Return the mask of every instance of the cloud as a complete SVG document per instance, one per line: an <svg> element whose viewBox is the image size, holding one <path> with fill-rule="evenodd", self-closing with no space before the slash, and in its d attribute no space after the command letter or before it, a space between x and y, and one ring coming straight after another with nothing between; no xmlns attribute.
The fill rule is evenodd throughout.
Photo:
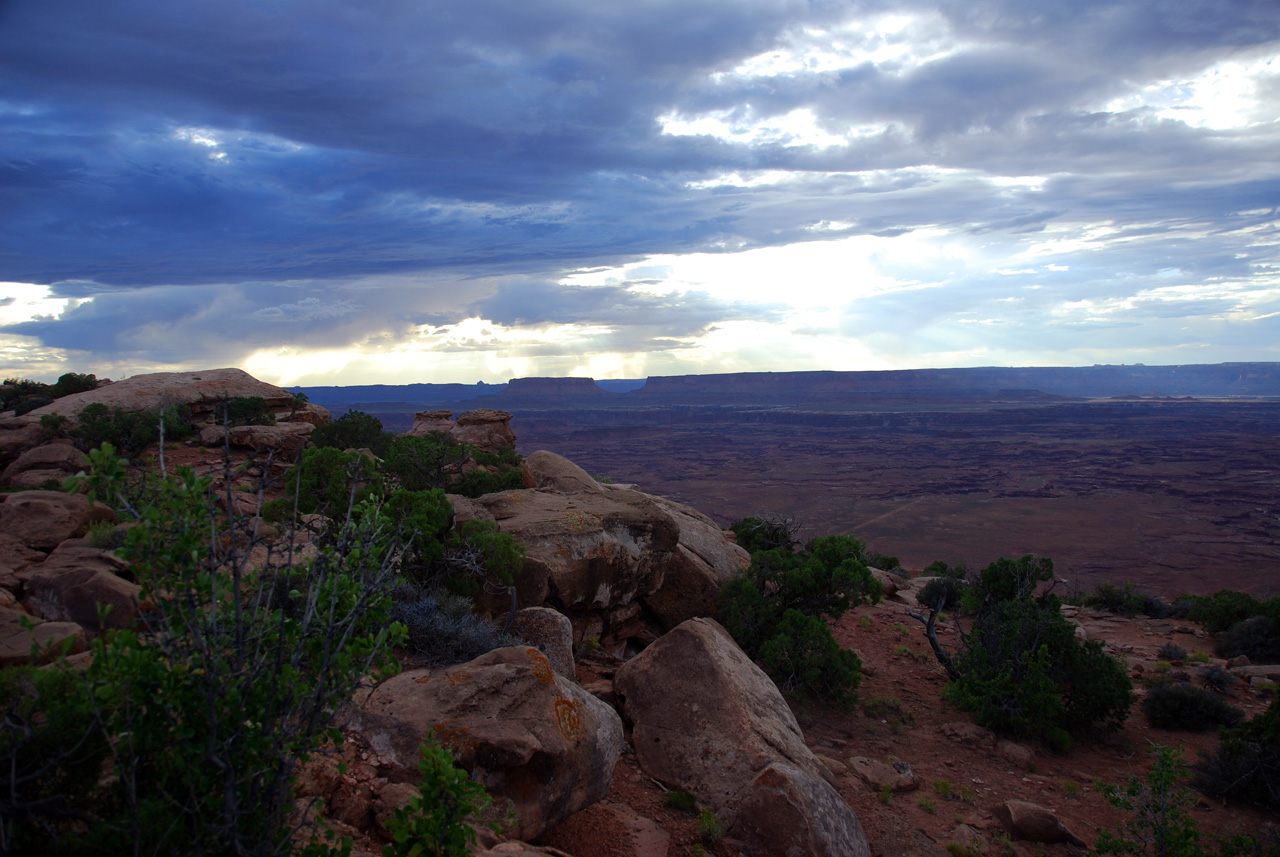
<svg viewBox="0 0 1280 857"><path fill-rule="evenodd" d="M788 260L846 254L846 268L874 277L875 290L847 278L841 312L876 331L929 323L943 354L1013 353L1036 344L1006 333L1002 351L979 352L966 330L1014 330L1056 303L1141 295L1154 271L1175 268L1206 294L1227 279L1259 292L1273 289L1277 256L1275 200L1280 197L1280 14L1271 0L1093 1L1048 6L1007 0L916 0L817 5L797 0L615 4L569 0L468 4L465 10L405 0L370 5L336 0L235 0L209 7L144 0L100 5L48 0L3 6L0 55L0 278L43 286L68 303L4 328L27 343L149 365L206 359L230 362L273 348L383 348L413 342L420 324L444 328L475 316L510 329L569 330L585 354L607 347L706 363L711 353L685 344L731 341L716 325L762 324L800 336L793 296L811 295L809 265L774 271L776 297L732 293L750 252L773 250ZM1234 308L1196 300L1164 304L1158 319L1184 317L1213 353L1238 353ZM1044 296L992 312L1010 277L994 270L1040 271ZM700 277L660 272L582 286L573 272L657 261ZM1132 345L1163 323L1142 315Z"/></svg>

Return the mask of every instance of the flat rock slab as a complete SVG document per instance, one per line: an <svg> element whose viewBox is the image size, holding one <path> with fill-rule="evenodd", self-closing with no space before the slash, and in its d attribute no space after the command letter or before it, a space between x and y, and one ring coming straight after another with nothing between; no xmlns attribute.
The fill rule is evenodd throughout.
<svg viewBox="0 0 1280 857"><path fill-rule="evenodd" d="M97 403L131 412L155 410L162 406L188 405L195 414L211 414L217 403L225 397L261 397L273 408L287 408L294 399L292 392L256 379L241 369L226 368L201 371L160 373L139 375L91 390L61 398L32 412L37 418L48 413L74 417L89 404Z"/></svg>
<svg viewBox="0 0 1280 857"><path fill-rule="evenodd" d="M98 503L92 503L82 496L55 491L35 490L9 494L0 505L0 533L8 533L26 547L46 552L51 551L64 541L84 534L90 525L103 521L115 523L116 515L110 508Z"/></svg>

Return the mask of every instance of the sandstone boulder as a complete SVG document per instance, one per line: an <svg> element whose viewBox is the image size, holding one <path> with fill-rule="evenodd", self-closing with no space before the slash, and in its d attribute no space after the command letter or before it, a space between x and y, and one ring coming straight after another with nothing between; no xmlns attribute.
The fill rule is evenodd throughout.
<svg viewBox="0 0 1280 857"><path fill-rule="evenodd" d="M672 628L688 619L712 615L716 612L718 592L722 586L750 565L750 556L745 550L726 538L722 529L710 519L693 508L664 498L652 496L654 503L671 517L679 529L678 549L667 566L662 588L643 599L644 606L667 628Z"/></svg>
<svg viewBox="0 0 1280 857"><path fill-rule="evenodd" d="M16 609L0 607L0 667L21 665L31 663L48 663L64 653L64 645L70 645L67 654L85 651L85 632L79 625L67 622L46 622ZM33 655L33 644L38 650Z"/></svg>
<svg viewBox="0 0 1280 857"><path fill-rule="evenodd" d="M333 421L332 413L325 407L312 403L307 403L296 410L292 410L287 414L279 417L285 421L291 423L308 423L316 427L328 425Z"/></svg>
<svg viewBox="0 0 1280 857"><path fill-rule="evenodd" d="M289 422L268 426L254 425L233 427L226 429L218 424L201 429L200 442L208 447L223 446L225 433L226 440L233 446L249 448L257 451L274 453L275 460L283 462L294 462L300 455L316 425L307 422Z"/></svg>
<svg viewBox="0 0 1280 857"><path fill-rule="evenodd" d="M669 786L691 791L717 809L726 805L771 762L782 761L820 777L821 764L806 745L793 713L770 678L744 654L724 629L712 619L688 620L618 668L613 685L624 717L633 726L632 740L639 764L651 776Z"/></svg>
<svg viewBox="0 0 1280 857"><path fill-rule="evenodd" d="M799 857L868 857L871 853L865 834L856 815L835 790L823 780L809 772L783 762L773 762L756 776L733 804L726 827L728 835L745 842L750 853Z"/></svg>
<svg viewBox="0 0 1280 857"><path fill-rule="evenodd" d="M191 372L174 372L139 375L91 390L64 397L31 413L37 417L46 414L58 414L75 417L86 405L97 403L131 412L152 410L169 405L188 405L196 417L210 415L223 397L261 397L274 409L287 411L295 395L291 391L259 381L241 369L226 368Z"/></svg>
<svg viewBox="0 0 1280 857"><path fill-rule="evenodd" d="M522 465L522 474L524 483L527 488L558 494L568 495L581 493L598 494L604 491L604 487L583 469L566 458L548 451L537 451L524 458Z"/></svg>
<svg viewBox="0 0 1280 857"><path fill-rule="evenodd" d="M11 589L16 589L18 585L16 573L43 560L46 554L28 547L15 535L0 531L0 569L6 569L6 572L0 572L0 587Z"/></svg>
<svg viewBox="0 0 1280 857"><path fill-rule="evenodd" d="M117 518L111 509L99 503L93 503L82 496L53 491L36 490L9 494L0 505L0 532L16 537L26 547L49 552L63 541L84 534L90 525L101 521L114 522Z"/></svg>
<svg viewBox="0 0 1280 857"><path fill-rule="evenodd" d="M856 756L849 759L849 768L873 791L878 792L887 787L894 792L903 792L918 789L920 784L910 765L903 760L890 764L866 757Z"/></svg>
<svg viewBox="0 0 1280 857"><path fill-rule="evenodd" d="M791 710L771 680L740 650L725 630L711 619L687 620L616 671L614 687L626 718L633 726L632 741L639 764L646 773L665 784L693 792L716 809L732 835L748 843L750 853L789 855L869 855L865 836L855 814L825 778L830 775L806 745Z"/></svg>
<svg viewBox="0 0 1280 857"><path fill-rule="evenodd" d="M664 569L678 546L679 528L649 497L635 492L584 493L565 495L539 491L518 490L486 495L473 501L451 496L457 521L473 517L496 521L500 529L526 548L526 563L515 579L520 606L540 606L549 602L575 622L589 613L607 611L653 593L662 585Z"/></svg>
<svg viewBox="0 0 1280 857"><path fill-rule="evenodd" d="M7 461L18 456L27 450L40 446L49 439L49 433L40 426L39 417L28 414L23 416L0 419L0 462Z"/></svg>
<svg viewBox="0 0 1280 857"><path fill-rule="evenodd" d="M534 607L517 611L512 624L511 633L541 650L547 657L554 671L567 679L576 681L576 672L573 651L573 631L571 621L565 616L550 608Z"/></svg>
<svg viewBox="0 0 1280 857"><path fill-rule="evenodd" d="M1030 802L1018 800L1008 800L992 809L993 814L997 817L1013 839L1018 840L1047 843L1068 843L1081 847L1087 847L1085 842L1066 827L1051 810Z"/></svg>
<svg viewBox="0 0 1280 857"><path fill-rule="evenodd" d="M403 434L414 436L426 436L435 431L447 433L451 433L456 425L452 418L452 412L448 410L434 410L434 411L415 412L413 426Z"/></svg>
<svg viewBox="0 0 1280 857"><path fill-rule="evenodd" d="M92 547L83 540L69 540L61 544L39 565L32 566L18 575L23 580L23 603L30 612L46 620L77 623L91 633L99 631L99 605L107 605L110 609L103 621L106 628L125 628L136 618L141 587L118 576L128 571L128 564L109 551Z"/></svg>
<svg viewBox="0 0 1280 857"><path fill-rule="evenodd" d="M65 443L50 443L27 450L6 467L0 477L0 485L34 488L51 479L59 481L88 468L88 457L73 446Z"/></svg>
<svg viewBox="0 0 1280 857"><path fill-rule="evenodd" d="M607 795L613 770L624 746L621 720L613 709L586 693L575 683L557 675L544 655L536 648L521 646L498 649L460 666L434 670L408 670L373 689L359 710L350 714L345 728L358 734L374 753L382 775L398 782L417 782L418 745L429 733L451 748L460 762L497 800L507 802L517 814L515 837L529 839Z"/></svg>
<svg viewBox="0 0 1280 857"><path fill-rule="evenodd" d="M514 415L505 411L489 409L477 409L466 412L459 416L452 432L457 439L488 452L494 452L503 446L515 446L516 434L509 424Z"/></svg>

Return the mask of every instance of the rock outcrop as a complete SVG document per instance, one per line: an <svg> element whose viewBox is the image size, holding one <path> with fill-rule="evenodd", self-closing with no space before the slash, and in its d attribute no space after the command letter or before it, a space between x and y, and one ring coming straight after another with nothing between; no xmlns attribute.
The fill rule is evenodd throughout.
<svg viewBox="0 0 1280 857"><path fill-rule="evenodd" d="M638 762L646 773L667 785L691 791L710 804L725 823L759 853L785 854L840 855L870 854L858 818L828 782L822 764L807 747L793 714L772 681L742 652L723 628L710 619L693 619L682 624L617 670L614 685L625 719L633 725L632 738ZM786 821L772 831L774 817Z"/></svg>
<svg viewBox="0 0 1280 857"><path fill-rule="evenodd" d="M0 668L31 663L39 664L48 663L63 654L73 654L85 650L85 632L78 624L67 622L46 622L32 617L22 611L0 606Z"/></svg>
<svg viewBox="0 0 1280 857"><path fill-rule="evenodd" d="M444 669L405 671L375 688L345 726L371 748L383 776L398 782L417 782L418 745L430 734L454 751L456 759L498 800L508 802L517 815L513 836L528 840L606 795L624 743L621 720L612 708L588 694L574 682L557 675L544 653L528 645L498 649L468 663Z"/></svg>
<svg viewBox="0 0 1280 857"><path fill-rule="evenodd" d="M717 588L750 562L746 552L728 540L713 522L688 507L626 488L600 485L578 466L554 453L540 451L526 457L522 471L528 489L488 494L474 500L451 495L457 520L488 519L526 548L526 564L516 580L521 606L550 606L571 618L575 642L594 637L609 654L621 655L650 643L664 631L689 618L714 613Z"/></svg>
<svg viewBox="0 0 1280 857"><path fill-rule="evenodd" d="M433 432L447 432L461 442L468 443L486 452L494 452L503 447L515 447L516 435L510 424L513 414L506 411L490 409L478 409L465 412L454 422L451 411L445 410L424 411L416 413L412 427L404 435L425 436Z"/></svg>
<svg viewBox="0 0 1280 857"><path fill-rule="evenodd" d="M90 525L100 522L116 522L115 512L104 505L92 502L81 496L54 491L34 490L6 495L0 506L0 533L7 533L19 540L26 547L42 551L51 551L64 541L84 534Z"/></svg>
<svg viewBox="0 0 1280 857"><path fill-rule="evenodd" d="M225 397L261 397L274 409L288 409L295 396L290 391L258 380L239 368L226 368L203 371L159 373L139 375L91 390L63 397L32 412L37 418L48 413L74 417L88 404L97 403L131 412L153 410L162 406L188 405L196 416L212 414L217 403Z"/></svg>
<svg viewBox="0 0 1280 857"><path fill-rule="evenodd" d="M120 576L128 571L128 564L110 551L93 547L84 540L74 539L62 542L43 562L17 574L23 583L23 605L34 615L50 621L76 623L92 634L106 629L127 627L137 615L141 587ZM100 604L110 608L99 621Z"/></svg>
<svg viewBox="0 0 1280 857"><path fill-rule="evenodd" d="M5 468L0 477L0 485L28 488L36 488L51 479L58 482L88 467L88 457L67 442L46 444L27 450Z"/></svg>
<svg viewBox="0 0 1280 857"><path fill-rule="evenodd" d="M993 814L998 818L1013 839L1043 843L1067 843L1086 848L1087 844L1063 824L1051 810L1030 802L1019 800L1007 800L992 809Z"/></svg>

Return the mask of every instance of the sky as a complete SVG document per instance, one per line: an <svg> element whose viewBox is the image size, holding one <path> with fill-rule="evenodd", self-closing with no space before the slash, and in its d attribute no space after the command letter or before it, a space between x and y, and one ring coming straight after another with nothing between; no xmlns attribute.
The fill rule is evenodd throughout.
<svg viewBox="0 0 1280 857"><path fill-rule="evenodd" d="M237 366L275 384L502 382L514 377L585 375L604 379L719 372L1280 361L1280 4L1273 0L832 0L507 0L218 0L0 0L0 375L52 380L67 370L118 378L147 372Z"/></svg>

